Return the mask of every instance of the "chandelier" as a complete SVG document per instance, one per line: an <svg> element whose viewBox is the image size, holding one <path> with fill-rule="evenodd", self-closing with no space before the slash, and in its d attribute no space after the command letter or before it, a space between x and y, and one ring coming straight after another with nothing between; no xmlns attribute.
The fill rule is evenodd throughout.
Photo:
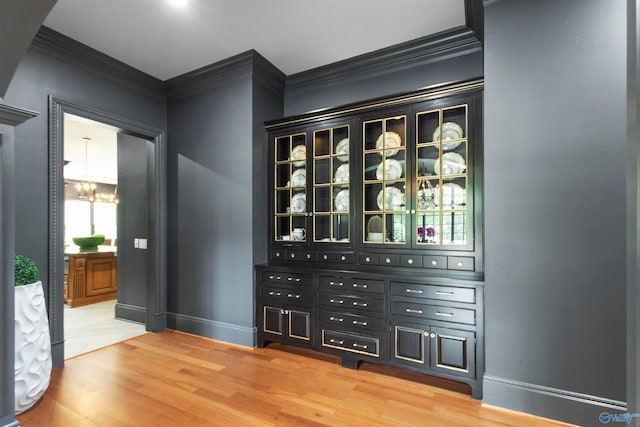
<svg viewBox="0 0 640 427"><path fill-rule="evenodd" d="M117 196L117 184L115 187L113 192L100 192L98 189L98 185L95 181L88 178L88 145L91 140L89 137L83 137L82 139L85 144L85 161L84 165L85 169L84 180L76 183L75 187L77 191L77 197L80 199L87 199L91 202L102 202L119 203L119 200Z"/></svg>

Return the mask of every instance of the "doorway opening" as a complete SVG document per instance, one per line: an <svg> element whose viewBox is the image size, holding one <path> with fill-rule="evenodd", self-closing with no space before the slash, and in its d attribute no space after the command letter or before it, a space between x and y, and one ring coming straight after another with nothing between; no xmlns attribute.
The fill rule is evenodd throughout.
<svg viewBox="0 0 640 427"><path fill-rule="evenodd" d="M116 317L116 306L118 295L118 220L119 197L118 192L118 128L64 112L63 119L64 235L64 354L66 359L145 333L145 324Z"/></svg>
<svg viewBox="0 0 640 427"><path fill-rule="evenodd" d="M164 131L129 119L102 112L92 108L52 97L49 103L49 270L48 299L49 321L52 343L52 359L54 367L63 365L65 357L64 307L65 293L65 214L64 140L66 116L98 122L102 126L116 131L118 142L123 147L134 147L131 156L118 150L119 165L124 155L138 160L134 167L121 168L118 175L125 169L129 182L134 182L133 189L125 190L118 176L117 188L106 186L104 190L96 183L96 196L104 192L107 201L112 193L119 201L118 205L130 206L122 200L128 198L139 199L140 182L144 182L144 190L148 196L144 200L144 211L141 216L145 217L141 228L135 231L135 238L127 238L124 244L120 236L120 225L124 218L131 218L129 213L122 215L123 209L117 208L118 215L116 234L116 242L118 255L129 250L138 251L135 256L123 256L120 264L124 264L124 259L136 259L144 274L129 275L128 279L135 278L138 287L142 289L135 298L130 295L122 296L122 289L118 287L115 305L116 317L132 320L142 323L147 331L159 332L166 328L166 174L166 140ZM84 175L79 183L79 189L73 184L78 196L88 182L92 195L94 188ZM96 213L94 210L93 229L89 218L89 234L103 234L96 227ZM83 141L80 146L88 145L91 141ZM121 265L116 274L123 270Z"/></svg>

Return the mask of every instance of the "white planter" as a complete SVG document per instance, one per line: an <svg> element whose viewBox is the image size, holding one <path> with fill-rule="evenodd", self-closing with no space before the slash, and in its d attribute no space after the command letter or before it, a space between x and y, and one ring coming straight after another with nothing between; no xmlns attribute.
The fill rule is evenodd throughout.
<svg viewBox="0 0 640 427"><path fill-rule="evenodd" d="M52 366L48 316L46 308L42 282L38 281L32 284L15 287L15 413L19 414L31 408L40 398L44 393L49 385Z"/></svg>

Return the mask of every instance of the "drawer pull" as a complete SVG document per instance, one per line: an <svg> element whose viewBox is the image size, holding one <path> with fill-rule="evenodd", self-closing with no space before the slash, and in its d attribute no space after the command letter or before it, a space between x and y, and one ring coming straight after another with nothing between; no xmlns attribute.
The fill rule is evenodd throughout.
<svg viewBox="0 0 640 427"><path fill-rule="evenodd" d="M323 257L324 260L328 260L328 255L326 254L324 254Z"/></svg>
<svg viewBox="0 0 640 427"><path fill-rule="evenodd" d="M269 277L270 280L274 279L274 277L275 276L271 275Z"/></svg>
<svg viewBox="0 0 640 427"><path fill-rule="evenodd" d="M353 302L352 305L355 306L367 307L368 305L368 303L363 303Z"/></svg>
<svg viewBox="0 0 640 427"><path fill-rule="evenodd" d="M291 253L290 256L291 258L295 258L296 254L295 253Z"/></svg>
<svg viewBox="0 0 640 427"><path fill-rule="evenodd" d="M307 259L311 259L311 254L307 254L306 257Z"/></svg>
<svg viewBox="0 0 640 427"><path fill-rule="evenodd" d="M414 263L413 258L412 260L411 258L407 260L407 262L410 266L411 265Z"/></svg>
<svg viewBox="0 0 640 427"><path fill-rule="evenodd" d="M385 261L385 262L389 264L390 262L391 264L391 259L390 258L386 258Z"/></svg>
<svg viewBox="0 0 640 427"><path fill-rule="evenodd" d="M366 326L368 325L368 322L364 322L356 320L353 320L352 323L353 325L357 325Z"/></svg>
<svg viewBox="0 0 640 427"><path fill-rule="evenodd" d="M343 340L338 341L334 339L330 339L329 342L330 343L336 343L343 346L344 342Z"/></svg>
<svg viewBox="0 0 640 427"><path fill-rule="evenodd" d="M330 281L329 284L331 286L342 286L345 284L342 282L337 282L337 283L333 281Z"/></svg>
<svg viewBox="0 0 640 427"><path fill-rule="evenodd" d="M331 321L343 322L345 320L342 318L337 318L333 316L332 316L328 319Z"/></svg>
<svg viewBox="0 0 640 427"><path fill-rule="evenodd" d="M287 279L288 281L292 281L294 279L292 277L288 277Z"/></svg>
<svg viewBox="0 0 640 427"><path fill-rule="evenodd" d="M281 255L281 253L280 252L276 252L275 255L276 257L280 257Z"/></svg>
<svg viewBox="0 0 640 427"><path fill-rule="evenodd" d="M463 261L462 263L461 261L457 263L458 268L459 267L462 267L463 265Z"/></svg>
<svg viewBox="0 0 640 427"><path fill-rule="evenodd" d="M330 303L344 304L343 303L345 302L342 300L338 300L330 299Z"/></svg>
<svg viewBox="0 0 640 427"><path fill-rule="evenodd" d="M431 263L434 267L435 266L439 263L435 260L432 260Z"/></svg>
<svg viewBox="0 0 640 427"><path fill-rule="evenodd" d="M454 296L454 292L448 292L440 291L436 291L436 295L445 296Z"/></svg>
<svg viewBox="0 0 640 427"><path fill-rule="evenodd" d="M367 256L365 259L366 262L370 262L371 260L371 258Z"/></svg>
<svg viewBox="0 0 640 427"><path fill-rule="evenodd" d="M454 317L454 314L452 313L446 313L437 311L436 314L436 316L449 317Z"/></svg>
<svg viewBox="0 0 640 427"><path fill-rule="evenodd" d="M353 287L356 288L361 287L359 288L367 289L368 287L368 285L367 284L363 284L361 285L357 283L353 283Z"/></svg>
<svg viewBox="0 0 640 427"><path fill-rule="evenodd" d="M341 260L344 261L346 260L346 256L342 255L344 256L341 256Z"/></svg>
<svg viewBox="0 0 640 427"><path fill-rule="evenodd" d="M276 295L277 296L281 296L281 292L277 292L271 291L269 293L270 296Z"/></svg>
<svg viewBox="0 0 640 427"><path fill-rule="evenodd" d="M423 290L417 289L413 289L407 288L406 291L407 293L411 293L422 294L423 292Z"/></svg>
<svg viewBox="0 0 640 427"><path fill-rule="evenodd" d="M355 348L366 349L368 349L368 345L363 345L358 343L354 343L351 345Z"/></svg>
<svg viewBox="0 0 640 427"><path fill-rule="evenodd" d="M276 280L280 280L281 278L281 276L276 276Z"/></svg>
<svg viewBox="0 0 640 427"><path fill-rule="evenodd" d="M288 294L287 297L290 298L294 298L298 299L302 296L299 294Z"/></svg>
<svg viewBox="0 0 640 427"><path fill-rule="evenodd" d="M422 310L418 310L407 308L405 311L408 313L424 314Z"/></svg>
<svg viewBox="0 0 640 427"><path fill-rule="evenodd" d="M296 282L300 282L301 280L301 278L296 278L295 280Z"/></svg>

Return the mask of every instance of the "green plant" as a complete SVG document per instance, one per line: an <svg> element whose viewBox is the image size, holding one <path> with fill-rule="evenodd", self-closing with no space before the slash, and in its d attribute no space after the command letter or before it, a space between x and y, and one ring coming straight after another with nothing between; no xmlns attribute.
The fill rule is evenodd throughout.
<svg viewBox="0 0 640 427"><path fill-rule="evenodd" d="M35 264L31 259L21 255L16 255L15 260L15 286L21 286L26 285L37 282L39 279L39 275L38 270Z"/></svg>

